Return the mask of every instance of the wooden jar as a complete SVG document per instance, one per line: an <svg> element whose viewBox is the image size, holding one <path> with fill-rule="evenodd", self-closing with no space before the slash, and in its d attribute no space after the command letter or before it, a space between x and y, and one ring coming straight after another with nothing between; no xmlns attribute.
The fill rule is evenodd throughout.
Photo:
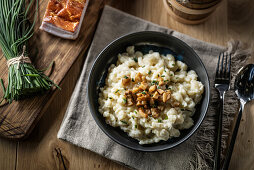
<svg viewBox="0 0 254 170"><path fill-rule="evenodd" d="M215 11L215 10L222 0L186 0L186 2L183 2L183 0L162 0L164 1L164 5L168 13L176 20L182 23L187 24L199 24L207 20L210 14Z"/></svg>

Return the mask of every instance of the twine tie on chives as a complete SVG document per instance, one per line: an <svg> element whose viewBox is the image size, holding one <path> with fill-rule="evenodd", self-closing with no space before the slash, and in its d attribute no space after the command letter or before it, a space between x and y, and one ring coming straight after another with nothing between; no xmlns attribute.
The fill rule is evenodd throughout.
<svg viewBox="0 0 254 170"><path fill-rule="evenodd" d="M31 63L31 61L29 57L25 56L25 54L26 46L23 46L23 50L21 55L17 57L9 59L7 62L7 66L10 67L11 65L18 64L17 67L19 70L19 64L22 63Z"/></svg>

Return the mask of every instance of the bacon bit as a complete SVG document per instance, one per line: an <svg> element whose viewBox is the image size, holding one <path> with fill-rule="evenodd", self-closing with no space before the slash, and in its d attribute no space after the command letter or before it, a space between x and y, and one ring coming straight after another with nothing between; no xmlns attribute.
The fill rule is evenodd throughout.
<svg viewBox="0 0 254 170"><path fill-rule="evenodd" d="M154 100L155 99L158 99L159 95L160 94L156 91L153 95Z"/></svg>
<svg viewBox="0 0 254 170"><path fill-rule="evenodd" d="M171 93L167 92L163 93L163 101L164 103L168 101L171 97Z"/></svg>
<svg viewBox="0 0 254 170"><path fill-rule="evenodd" d="M147 82L146 77L147 76L142 76L142 80L143 82Z"/></svg>
<svg viewBox="0 0 254 170"><path fill-rule="evenodd" d="M165 92L167 96L166 99L166 101L170 99L171 97L171 91L170 90L166 90Z"/></svg>
<svg viewBox="0 0 254 170"><path fill-rule="evenodd" d="M177 107L181 104L179 102L175 101L173 104L174 107Z"/></svg>
<svg viewBox="0 0 254 170"><path fill-rule="evenodd" d="M132 96L132 91L131 90L127 90L125 93L125 96L127 100L126 99L126 103L128 106L132 106L134 103L133 94Z"/></svg>
<svg viewBox="0 0 254 170"><path fill-rule="evenodd" d="M163 96L161 95L159 95L158 100L161 102L163 102Z"/></svg>
<svg viewBox="0 0 254 170"><path fill-rule="evenodd" d="M137 99L137 98L136 94L132 94L132 97L135 102Z"/></svg>
<svg viewBox="0 0 254 170"><path fill-rule="evenodd" d="M146 118L149 116L145 113L143 108L139 108L138 110L141 117Z"/></svg>
<svg viewBox="0 0 254 170"><path fill-rule="evenodd" d="M164 81L160 81L159 84L159 86L163 86L165 84Z"/></svg>
<svg viewBox="0 0 254 170"><path fill-rule="evenodd" d="M128 89L125 93L125 96L130 97L132 97L132 92L129 90Z"/></svg>
<svg viewBox="0 0 254 170"><path fill-rule="evenodd" d="M145 110L146 114L151 115L152 114L150 109L147 109Z"/></svg>
<svg viewBox="0 0 254 170"><path fill-rule="evenodd" d="M145 96L147 101L149 101L150 97L150 94L146 94Z"/></svg>
<svg viewBox="0 0 254 170"><path fill-rule="evenodd" d="M142 81L142 74L141 73L137 73L135 76L135 81L140 81L138 82Z"/></svg>
<svg viewBox="0 0 254 170"><path fill-rule="evenodd" d="M137 93L137 97L141 97L142 95L142 93Z"/></svg>
<svg viewBox="0 0 254 170"><path fill-rule="evenodd" d="M150 101L150 105L154 105L154 99L151 98Z"/></svg>
<svg viewBox="0 0 254 170"><path fill-rule="evenodd" d="M127 95L132 94L132 91L130 90L128 90L124 93Z"/></svg>
<svg viewBox="0 0 254 170"><path fill-rule="evenodd" d="M142 105L141 101L137 101L136 106L139 107L137 106L142 106Z"/></svg>
<svg viewBox="0 0 254 170"><path fill-rule="evenodd" d="M165 104L168 100L169 100L171 96L170 93L163 93L163 95L162 99Z"/></svg>
<svg viewBox="0 0 254 170"><path fill-rule="evenodd" d="M157 89L157 90L161 96L164 92L164 90L160 89Z"/></svg>
<svg viewBox="0 0 254 170"><path fill-rule="evenodd" d="M127 105L129 106L133 106L134 104L133 100L131 99L133 98L128 98L127 101Z"/></svg>
<svg viewBox="0 0 254 170"><path fill-rule="evenodd" d="M148 84L144 82L143 81L139 87L140 89L145 90L148 88Z"/></svg>
<svg viewBox="0 0 254 170"><path fill-rule="evenodd" d="M131 79L127 77L128 78L123 78L122 80L122 84L125 86L129 84L131 80Z"/></svg>
<svg viewBox="0 0 254 170"><path fill-rule="evenodd" d="M150 93L154 92L156 89L156 85L154 85L150 87L149 90Z"/></svg>
<svg viewBox="0 0 254 170"><path fill-rule="evenodd" d="M149 95L143 95L139 97L136 99L139 101L145 101L149 99Z"/></svg>
<svg viewBox="0 0 254 170"><path fill-rule="evenodd" d="M144 105L144 108L147 109L149 108L148 105Z"/></svg>
<svg viewBox="0 0 254 170"><path fill-rule="evenodd" d="M144 101L143 96L139 97L137 97L137 101L143 101L143 99Z"/></svg>
<svg viewBox="0 0 254 170"><path fill-rule="evenodd" d="M169 94L171 94L171 91L169 90L164 91Z"/></svg>
<svg viewBox="0 0 254 170"><path fill-rule="evenodd" d="M166 93L167 95L167 99L165 100L169 100L171 98L171 94L170 93Z"/></svg>
<svg viewBox="0 0 254 170"><path fill-rule="evenodd" d="M141 101L141 102L143 106L147 104L147 101Z"/></svg>
<svg viewBox="0 0 254 170"><path fill-rule="evenodd" d="M163 111L165 107L165 106L160 105L159 107L158 105L158 109L161 111Z"/></svg>
<svg viewBox="0 0 254 170"><path fill-rule="evenodd" d="M165 93L163 93L163 102L166 103L167 99L167 94Z"/></svg>
<svg viewBox="0 0 254 170"><path fill-rule="evenodd" d="M151 112L153 117L155 118L159 117L159 112L157 108L151 108Z"/></svg>
<svg viewBox="0 0 254 170"><path fill-rule="evenodd" d="M163 79L164 78L160 77L158 79L159 82L159 86L163 86L165 84Z"/></svg>
<svg viewBox="0 0 254 170"><path fill-rule="evenodd" d="M132 93L136 93L140 90L139 89L138 87L134 87L132 91Z"/></svg>

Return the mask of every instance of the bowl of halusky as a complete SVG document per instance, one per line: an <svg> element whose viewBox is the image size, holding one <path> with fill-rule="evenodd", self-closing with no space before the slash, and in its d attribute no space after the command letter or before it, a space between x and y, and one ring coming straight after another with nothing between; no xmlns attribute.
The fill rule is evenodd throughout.
<svg viewBox="0 0 254 170"><path fill-rule="evenodd" d="M88 104L92 115L97 124L106 135L116 142L131 149L142 151L160 151L168 149L178 145L186 140L197 130L204 118L208 108L210 93L209 79L205 68L201 60L194 50L185 43L177 38L164 33L149 31L144 31L125 35L115 40L102 50L95 61L89 74L88 87Z"/></svg>

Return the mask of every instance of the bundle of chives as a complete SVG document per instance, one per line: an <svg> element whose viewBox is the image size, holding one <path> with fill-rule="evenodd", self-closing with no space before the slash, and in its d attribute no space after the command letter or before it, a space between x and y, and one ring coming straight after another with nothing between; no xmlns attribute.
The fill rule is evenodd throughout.
<svg viewBox="0 0 254 170"><path fill-rule="evenodd" d="M53 83L42 71L38 71L31 63L30 59L27 57L26 48L27 43L28 39L32 37L33 33L33 29L35 24L35 20L37 16L38 4L38 0L35 1L36 9L33 22L31 24L28 20L28 14L34 2L31 0L26 4L26 0L0 0L0 44L2 51L4 55L7 60L8 70L8 85L6 89L3 85L3 81L1 80L2 88L3 86L4 94L3 99L5 99L10 103L14 100L18 100L23 98L29 96L49 90L53 86L59 87Z"/></svg>

